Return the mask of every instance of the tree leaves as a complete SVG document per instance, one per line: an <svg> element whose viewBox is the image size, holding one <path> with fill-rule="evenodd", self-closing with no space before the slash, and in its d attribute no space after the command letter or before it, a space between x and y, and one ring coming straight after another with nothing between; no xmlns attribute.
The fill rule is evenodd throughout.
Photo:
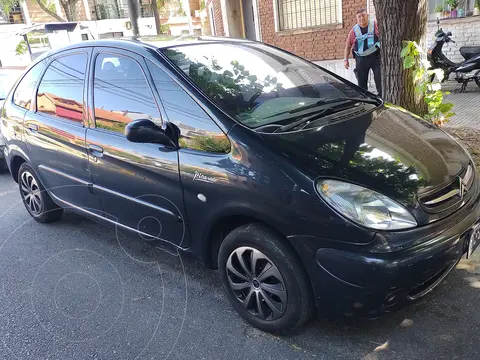
<svg viewBox="0 0 480 360"><path fill-rule="evenodd" d="M403 58L410 54L410 46L406 45L408 46L404 46L401 52L401 57Z"/></svg>
<svg viewBox="0 0 480 360"><path fill-rule="evenodd" d="M444 71L440 69L431 69L431 65L429 61L425 59L425 52L416 42L404 41L401 56L403 60L404 69L412 69L412 75L415 86L415 93L423 96L423 98L428 108L428 112L423 118L430 120L435 124L441 125L450 117L455 114L451 111L454 105L450 103L444 103L444 97L448 92L443 93L441 83L444 78ZM436 76L438 82L433 82Z"/></svg>
<svg viewBox="0 0 480 360"><path fill-rule="evenodd" d="M422 68L418 68L420 69L415 69L413 73L414 82L415 84L419 82L425 75L425 70Z"/></svg>
<svg viewBox="0 0 480 360"><path fill-rule="evenodd" d="M7 17L8 17L13 8L18 5L18 0L0 0L0 8Z"/></svg>
<svg viewBox="0 0 480 360"><path fill-rule="evenodd" d="M404 58L404 65L403 63L404 69L408 69L413 67L415 63L415 59L414 57L409 55Z"/></svg>

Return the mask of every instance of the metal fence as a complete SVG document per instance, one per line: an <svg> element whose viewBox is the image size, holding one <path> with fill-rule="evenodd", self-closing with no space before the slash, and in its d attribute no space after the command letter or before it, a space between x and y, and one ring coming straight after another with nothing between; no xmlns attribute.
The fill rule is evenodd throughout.
<svg viewBox="0 0 480 360"><path fill-rule="evenodd" d="M114 19L129 18L128 7L128 3L124 0L96 0L95 3L95 7L96 17L98 20L109 19ZM141 1L139 5L140 17L153 17L153 12L149 1Z"/></svg>
<svg viewBox="0 0 480 360"><path fill-rule="evenodd" d="M341 0L277 0L278 10L279 30L284 30L299 29L325 25L338 24L342 22L341 15Z"/></svg>

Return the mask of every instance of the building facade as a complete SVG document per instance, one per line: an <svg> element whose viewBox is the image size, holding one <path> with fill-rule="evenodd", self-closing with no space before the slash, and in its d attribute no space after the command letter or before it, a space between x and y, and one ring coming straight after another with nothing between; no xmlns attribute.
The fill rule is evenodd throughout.
<svg viewBox="0 0 480 360"><path fill-rule="evenodd" d="M355 23L355 15L359 8L366 8L373 19L376 15L373 0L206 0L206 6L212 34L218 36L226 36L246 38L260 41L277 46L309 60L317 62L332 71L354 82L353 70L344 70L343 64L345 41L349 32ZM437 19L440 18L440 25L444 30L451 31L457 43L448 45L445 49L447 55L455 61L462 61L459 50L459 46L470 45L480 45L480 16L474 16L474 0L460 0L458 10L454 18L448 7L444 7L445 11L439 17L436 12L438 4L444 4L444 0L428 0L429 8L427 40L429 46L433 41L434 35L438 28Z"/></svg>
<svg viewBox="0 0 480 360"><path fill-rule="evenodd" d="M0 11L0 40L3 50L0 54L0 66L26 66L35 58L43 52L51 48L62 46L66 43L95 39L132 36L133 32L129 17L127 0L76 0L73 19L80 24L73 33L55 36L55 40L42 32L42 24L55 22L59 21L43 10L36 0L23 0L13 7L8 15ZM205 26L209 27L206 16L200 17L201 14L207 15L205 11L200 11L200 0L169 0L159 11L162 34L177 36L191 33L200 35ZM156 35L155 21L151 7L151 0L138 0L140 17L138 21L140 35ZM65 11L58 0L49 0L48 8L66 21ZM18 48L28 32L31 53L17 53Z"/></svg>
<svg viewBox="0 0 480 360"><path fill-rule="evenodd" d="M164 6L159 9L159 13L164 32L169 32L173 34L181 34L190 32L190 25L195 32L201 29L201 19L199 18L200 4L199 0L167 0ZM116 23L122 27L125 23L129 22L128 4L127 0L77 0L72 11L72 21L80 22L109 20L110 25ZM0 9L0 34L5 32L1 28L13 24L23 24L29 26L36 24L56 22L59 21L43 10L36 0L20 0L10 11L8 15ZM151 8L151 0L138 0L139 13L140 17L140 25L147 24L141 33L145 35L155 34L155 28L150 25L154 23L153 12ZM65 11L59 0L50 0L46 2L48 8L66 21ZM188 21L189 14L191 21ZM116 32L121 31L117 28ZM120 20L115 22L111 20Z"/></svg>
<svg viewBox="0 0 480 360"><path fill-rule="evenodd" d="M259 40L282 48L310 60L333 60L343 58L344 45L348 33L355 23L355 16L358 9L367 8L370 3L366 0L207 0L208 13L215 35L222 36L244 37L254 40Z"/></svg>

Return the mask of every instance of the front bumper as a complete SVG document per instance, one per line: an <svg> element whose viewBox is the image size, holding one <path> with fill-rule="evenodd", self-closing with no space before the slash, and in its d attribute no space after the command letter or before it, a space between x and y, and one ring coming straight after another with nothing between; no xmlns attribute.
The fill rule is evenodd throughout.
<svg viewBox="0 0 480 360"><path fill-rule="evenodd" d="M352 247L342 244L337 247L319 247L321 239L301 237L291 237L290 240L304 261L313 286L317 304L320 313L336 311L346 314L360 313L372 315L387 311L418 299L430 292L451 272L468 249L467 239L472 228L480 220L480 185L477 180L475 187L475 195L459 210L450 216L436 223L405 233L411 236L411 246L390 252L378 253L371 252L372 246Z"/></svg>

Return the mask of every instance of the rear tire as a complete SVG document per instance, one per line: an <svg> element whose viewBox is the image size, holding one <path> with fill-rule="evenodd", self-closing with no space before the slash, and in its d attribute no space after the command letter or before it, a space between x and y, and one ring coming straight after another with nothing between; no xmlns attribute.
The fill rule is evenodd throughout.
<svg viewBox="0 0 480 360"><path fill-rule="evenodd" d="M7 169L7 165L5 159L0 159L0 173L6 172L8 168Z"/></svg>
<svg viewBox="0 0 480 360"><path fill-rule="evenodd" d="M19 188L23 203L31 216L37 221L41 223L49 223L59 219L63 213L63 209L56 205L48 194L35 173L31 167L24 162L20 167L18 174L18 180Z"/></svg>
<svg viewBox="0 0 480 360"><path fill-rule="evenodd" d="M240 315L253 326L267 332L276 333L285 333L294 329L306 322L311 315L313 308L313 298L309 279L298 257L279 235L260 224L252 223L238 227L227 235L220 247L218 258L219 274L226 294L233 306Z"/></svg>
<svg viewBox="0 0 480 360"><path fill-rule="evenodd" d="M480 86L480 73L479 71L476 75L475 80L475 82L479 88Z"/></svg>

